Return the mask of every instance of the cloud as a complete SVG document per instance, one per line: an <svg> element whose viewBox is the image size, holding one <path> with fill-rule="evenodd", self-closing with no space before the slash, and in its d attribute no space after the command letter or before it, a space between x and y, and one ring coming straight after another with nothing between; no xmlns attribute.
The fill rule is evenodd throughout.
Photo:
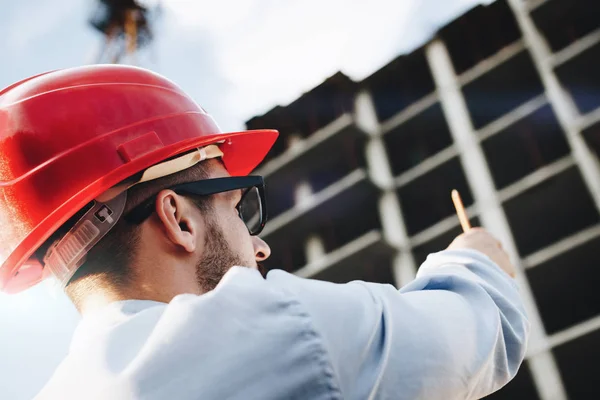
<svg viewBox="0 0 600 400"><path fill-rule="evenodd" d="M252 11L266 2L258 0L233 1L229 0L218 1L186 0L169 0L162 3L163 7L175 15L179 27L185 29L196 31L201 30L227 33L227 30L231 30L240 24L245 22L246 18Z"/></svg>
<svg viewBox="0 0 600 400"><path fill-rule="evenodd" d="M410 43L410 36L405 30L417 0L373 0L369 2L346 0L288 0L284 2L264 0L250 0L242 2L215 2L184 0L172 0L165 3L165 7L177 21L177 29L186 30L189 35L208 35L217 49L214 60L222 77L229 83L230 90L222 93L222 102L237 119L246 119L257 113L262 113L275 104L285 104L317 85L327 77L340 70L356 78L364 77L391 59L401 47L400 43Z"/></svg>
<svg viewBox="0 0 600 400"><path fill-rule="evenodd" d="M10 21L5 28L6 30L6 44L12 51L25 50L32 41L43 38L44 35L52 31L64 21L74 14L81 11L80 4L80 0L61 0L60 7L53 1L36 0L27 2L21 7L16 8L14 14L5 16L7 21Z"/></svg>

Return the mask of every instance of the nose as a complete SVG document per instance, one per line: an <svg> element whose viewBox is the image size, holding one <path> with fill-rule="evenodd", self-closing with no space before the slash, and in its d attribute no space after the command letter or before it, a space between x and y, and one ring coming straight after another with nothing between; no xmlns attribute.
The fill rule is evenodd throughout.
<svg viewBox="0 0 600 400"><path fill-rule="evenodd" d="M257 236L252 236L253 241L253 245L255 256L256 262L262 262L269 258L271 254L271 250L267 243L263 240Z"/></svg>

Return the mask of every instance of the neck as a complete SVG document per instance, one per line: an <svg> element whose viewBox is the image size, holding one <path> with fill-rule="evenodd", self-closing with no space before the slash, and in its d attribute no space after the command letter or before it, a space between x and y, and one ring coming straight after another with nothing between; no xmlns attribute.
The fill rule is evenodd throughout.
<svg viewBox="0 0 600 400"><path fill-rule="evenodd" d="M121 301L127 299L122 297L109 295L110 294L99 292L101 293L94 293L86 295L84 299L80 302L76 306L81 315L85 316L86 315L92 313L105 307L114 302Z"/></svg>
<svg viewBox="0 0 600 400"><path fill-rule="evenodd" d="M85 315L107 306L114 302L128 300L149 300L166 303L170 303L175 296L182 294L202 294L197 283L194 268L189 268L174 261L167 263L158 262L148 266L138 265L135 272L135 279L124 288L117 289L110 283L98 281L99 277L88 276L70 284L67 293L74 303L81 314Z"/></svg>

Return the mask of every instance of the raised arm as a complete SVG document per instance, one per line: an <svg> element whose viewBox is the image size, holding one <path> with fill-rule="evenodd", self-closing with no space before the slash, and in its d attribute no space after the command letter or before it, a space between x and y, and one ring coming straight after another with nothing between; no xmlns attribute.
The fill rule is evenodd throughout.
<svg viewBox="0 0 600 400"><path fill-rule="evenodd" d="M268 279L296 296L312 318L316 331L322 336L344 398L355 399L385 398L402 399L476 399L498 390L515 375L524 358L529 327L517 287L511 276L512 266L496 240L483 230L474 230L457 238L447 250L431 255L421 267L415 280L400 290L388 285L359 282L340 284L302 279L277 271L269 272Z"/></svg>

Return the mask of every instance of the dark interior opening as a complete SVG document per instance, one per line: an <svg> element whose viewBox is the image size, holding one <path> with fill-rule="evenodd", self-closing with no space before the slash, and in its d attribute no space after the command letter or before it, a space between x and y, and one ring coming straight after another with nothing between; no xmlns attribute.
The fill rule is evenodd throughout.
<svg viewBox="0 0 600 400"><path fill-rule="evenodd" d="M280 269L289 272L294 272L301 268L307 264L306 255L303 241L289 241L272 248L272 254L268 259L261 263L264 268L268 271L275 269Z"/></svg>
<svg viewBox="0 0 600 400"><path fill-rule="evenodd" d="M578 246L527 271L527 275L545 327L549 334L562 330L600 314L600 292L597 288L597 282L600 282L600 250L600 238L596 238L582 245Z"/></svg>
<svg viewBox="0 0 600 400"><path fill-rule="evenodd" d="M600 107L600 77L598 73L600 66L600 42L584 51L573 58L558 66L555 70L557 75L562 83L570 93L578 108L584 114L594 110Z"/></svg>
<svg viewBox="0 0 600 400"><path fill-rule="evenodd" d="M600 160L600 120L592 125L583 130L582 134L587 144L592 150L595 154L598 160Z"/></svg>
<svg viewBox="0 0 600 400"><path fill-rule="evenodd" d="M408 55L401 55L364 80L364 84L371 92L377 116L380 121L385 121L413 103L435 90L435 84L423 49L419 49Z"/></svg>
<svg viewBox="0 0 600 400"><path fill-rule="evenodd" d="M546 105L507 128L484 141L482 145L496 188L501 189L528 175L538 169L568 154L570 149L563 132L550 106Z"/></svg>
<svg viewBox="0 0 600 400"><path fill-rule="evenodd" d="M519 251L522 256L530 254L596 223L600 218L589 192L582 179L580 172L575 166L540 183L504 203L504 209Z"/></svg>
<svg viewBox="0 0 600 400"><path fill-rule="evenodd" d="M274 218L293 207L295 203L295 191L299 182L308 182L313 193L318 193L346 176L356 169L364 167L366 163L365 158L364 143L366 139L361 133L352 127L345 130L338 132L332 137L312 148L300 156L266 177L267 197L270 218Z"/></svg>
<svg viewBox="0 0 600 400"><path fill-rule="evenodd" d="M440 103L436 103L404 123L388 132L384 135L384 139L393 174L396 176L417 165L425 159L452 145L452 138L444 115Z"/></svg>
<svg viewBox="0 0 600 400"><path fill-rule="evenodd" d="M469 11L440 30L439 35L445 42L450 54L454 68L457 74L461 74L496 53L503 48L519 39L521 34L512 12L506 1L500 0L486 6L480 5Z"/></svg>
<svg viewBox="0 0 600 400"><path fill-rule="evenodd" d="M600 15L600 2L593 0L549 0L537 7L531 12L531 16L539 31L543 34L552 50L555 52L564 48L576 40L592 32L600 26L600 20L597 15Z"/></svg>
<svg viewBox="0 0 600 400"><path fill-rule="evenodd" d="M458 158L454 158L397 190L405 220L407 230L409 235L413 235L433 225L443 219L455 213L454 207L450 197L452 189L457 189L460 193L465 206L473 205L473 198L460 162Z"/></svg>
<svg viewBox="0 0 600 400"><path fill-rule="evenodd" d="M517 54L464 86L463 91L472 120L477 130L509 112L524 103L543 93L544 89L530 54L525 49Z"/></svg>
<svg viewBox="0 0 600 400"><path fill-rule="evenodd" d="M394 280L391 255L388 251L381 251L375 249L356 256L352 260L352 266L345 263L327 269L317 274L312 278L337 283L345 283L357 280L394 285Z"/></svg>
<svg viewBox="0 0 600 400"><path fill-rule="evenodd" d="M277 129L280 133L275 148L268 154L263 163L268 161L283 153L287 148L287 142L291 134L297 134L305 138L309 136L316 131L324 127L345 113L352 112L354 105L354 98L358 85L345 75L338 72L313 89L303 95L286 107L277 106L262 116L257 116L245 122L247 129Z"/></svg>
<svg viewBox="0 0 600 400"><path fill-rule="evenodd" d="M600 398L600 386L596 383L600 374L600 363L597 362L600 357L600 330L596 330L572 341L563 344L555 348L553 352L563 379L567 393L570 399L595 399Z"/></svg>
<svg viewBox="0 0 600 400"><path fill-rule="evenodd" d="M329 252L342 246L370 231L381 228L381 224L377 204L377 196L371 196L366 198L351 209L346 210L336 218L324 218L319 228L319 232L324 241L326 251ZM345 207L341 203L339 207Z"/></svg>

